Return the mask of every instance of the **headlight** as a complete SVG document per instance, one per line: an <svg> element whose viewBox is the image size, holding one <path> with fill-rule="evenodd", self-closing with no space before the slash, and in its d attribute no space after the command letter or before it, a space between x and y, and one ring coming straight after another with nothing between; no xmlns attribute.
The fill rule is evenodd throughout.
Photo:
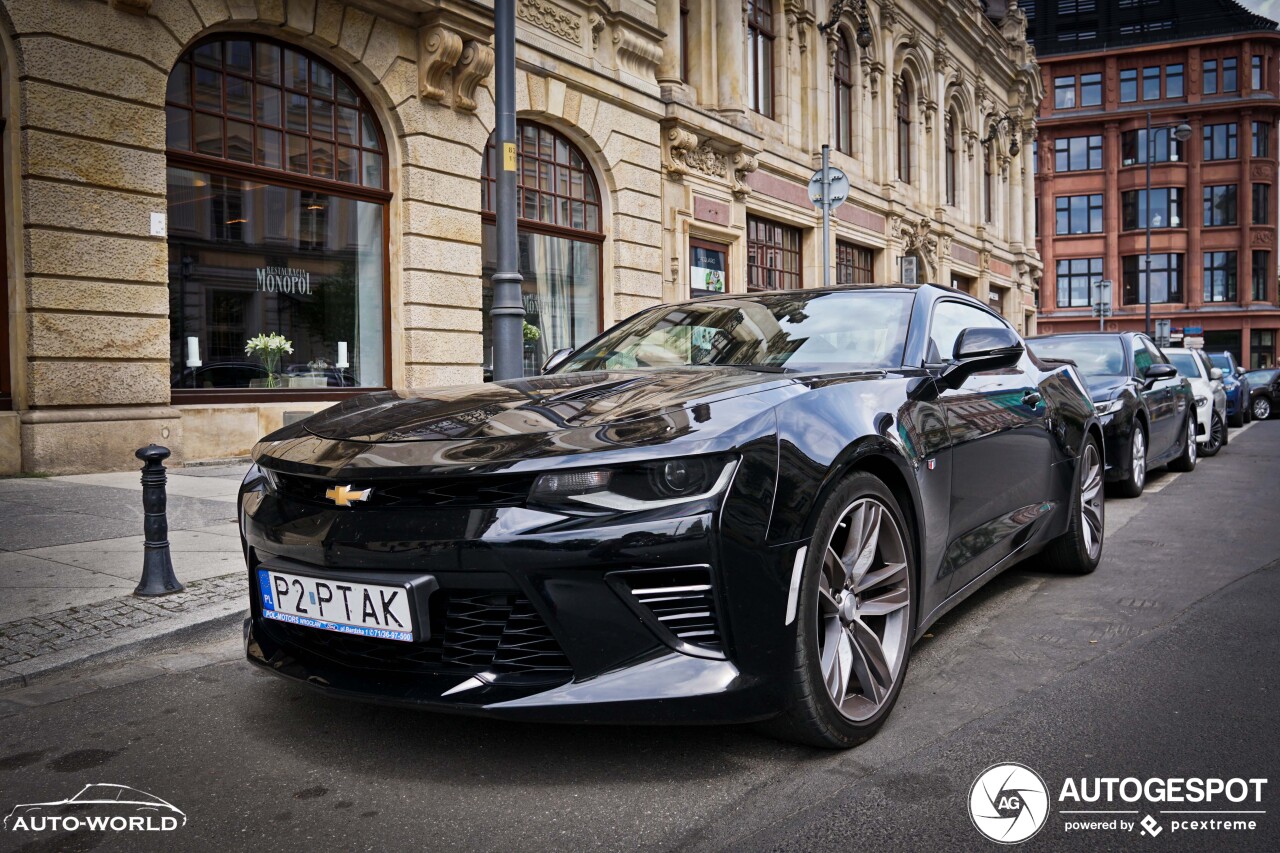
<svg viewBox="0 0 1280 853"><path fill-rule="evenodd" d="M736 458L726 456L688 457L686 458L544 474L535 481L529 496L530 505L579 510L594 508L618 511L629 511L653 509L704 499L721 494L727 489L737 465Z"/></svg>
<svg viewBox="0 0 1280 853"><path fill-rule="evenodd" d="M1094 406L1095 410L1098 415L1106 415L1111 413L1121 407L1122 400L1118 398L1113 400L1094 402Z"/></svg>
<svg viewBox="0 0 1280 853"><path fill-rule="evenodd" d="M250 466L243 483L250 486L260 486L269 491L277 491L279 484L276 473L255 463Z"/></svg>
<svg viewBox="0 0 1280 853"><path fill-rule="evenodd" d="M1195 396L1195 403L1197 407L1201 407L1205 405L1208 401L1207 397L1201 396Z"/></svg>

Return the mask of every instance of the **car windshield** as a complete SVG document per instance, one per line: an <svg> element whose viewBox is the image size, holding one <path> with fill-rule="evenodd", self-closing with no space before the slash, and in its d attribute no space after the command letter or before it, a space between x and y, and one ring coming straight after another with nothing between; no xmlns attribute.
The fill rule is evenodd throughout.
<svg viewBox="0 0 1280 853"><path fill-rule="evenodd" d="M1079 335L1035 339L1029 344L1036 355L1043 358L1069 359L1075 362L1080 371L1088 378L1122 375L1126 373L1123 347L1119 338L1110 336L1089 336Z"/></svg>
<svg viewBox="0 0 1280 853"><path fill-rule="evenodd" d="M1250 371L1244 375L1249 379L1251 386L1259 386L1269 384L1275 379L1277 372L1274 368L1265 370L1258 370Z"/></svg>
<svg viewBox="0 0 1280 853"><path fill-rule="evenodd" d="M1229 373L1233 371L1233 367L1231 361L1231 357L1225 353L1213 354L1209 355L1210 363L1214 366L1222 369L1225 373Z"/></svg>
<svg viewBox="0 0 1280 853"><path fill-rule="evenodd" d="M887 368L900 367L914 294L900 291L849 291L807 294L800 292L755 295L678 304L646 312L622 323L568 359L558 372L616 369L727 365L804 371L856 367Z"/></svg>
<svg viewBox="0 0 1280 853"><path fill-rule="evenodd" d="M1191 353L1165 352L1170 361L1176 368L1180 375L1189 378L1202 378L1197 361Z"/></svg>

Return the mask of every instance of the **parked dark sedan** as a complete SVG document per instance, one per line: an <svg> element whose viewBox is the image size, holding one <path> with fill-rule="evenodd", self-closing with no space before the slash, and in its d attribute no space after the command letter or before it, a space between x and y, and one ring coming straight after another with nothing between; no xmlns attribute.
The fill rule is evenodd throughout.
<svg viewBox="0 0 1280 853"><path fill-rule="evenodd" d="M1251 393L1248 379L1244 376L1245 372L1237 363L1232 352L1208 353L1212 365L1222 370L1224 387L1227 397L1227 417L1229 427L1241 427L1252 420L1250 404Z"/></svg>
<svg viewBox="0 0 1280 853"><path fill-rule="evenodd" d="M828 747L850 747L872 736L890 712L902 686L911 645L931 623L999 572L1034 554L1046 568L1084 574L1096 568L1103 548L1102 431L1074 367L1037 363L1002 317L952 289L930 285L862 287L720 296L642 311L560 361L548 375L506 382L356 397L263 439L241 491L240 518L250 576L251 617L244 624L248 659L266 670L334 695L497 717L597 722L764 721L778 734Z"/></svg>
<svg viewBox="0 0 1280 853"><path fill-rule="evenodd" d="M1033 337L1028 343L1037 356L1050 359L1066 359L1075 363L1082 373L1104 429L1106 439L1107 481L1115 483L1117 492L1126 497L1138 497L1143 491L1148 471L1167 463L1173 470L1190 471L1196 465L1196 409L1192 388L1149 337L1139 333L1105 333L1097 332Z"/></svg>
<svg viewBox="0 0 1280 853"><path fill-rule="evenodd" d="M1275 415L1280 407L1280 370L1273 368L1248 371L1242 377L1248 381L1250 389L1250 403L1252 415L1255 419L1265 420Z"/></svg>

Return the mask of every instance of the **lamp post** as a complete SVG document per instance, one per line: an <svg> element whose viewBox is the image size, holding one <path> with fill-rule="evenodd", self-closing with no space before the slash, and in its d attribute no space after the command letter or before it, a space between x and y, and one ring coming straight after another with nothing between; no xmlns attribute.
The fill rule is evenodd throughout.
<svg viewBox="0 0 1280 853"><path fill-rule="evenodd" d="M1171 123L1153 126L1151 122L1151 111L1146 111L1146 187L1144 193L1145 245L1143 272L1146 281L1143 286L1144 316L1144 332L1149 338L1152 333L1150 260L1151 254L1151 203L1150 196L1151 188L1152 162L1154 155L1153 129L1173 128L1172 135L1180 142L1184 142L1191 137L1192 129L1185 121L1175 125Z"/></svg>
<svg viewBox="0 0 1280 853"><path fill-rule="evenodd" d="M492 276L493 298L491 311L493 340L493 377L496 381L523 377L523 325L525 313L522 297L522 276L519 270L516 201L517 133L515 102L515 0L495 0L495 96L496 108L495 137L496 181L495 204L496 270Z"/></svg>
<svg viewBox="0 0 1280 853"><path fill-rule="evenodd" d="M870 26L866 0L835 0L830 9L828 20L818 26L820 32L826 33L835 27L846 12L853 12L858 20L855 40L858 47L864 50L871 45L873 38ZM831 286L830 227L831 196L830 177L830 143L824 143L821 150L822 162L822 225L823 283L825 288ZM834 77L831 82L831 125L834 126L837 110Z"/></svg>

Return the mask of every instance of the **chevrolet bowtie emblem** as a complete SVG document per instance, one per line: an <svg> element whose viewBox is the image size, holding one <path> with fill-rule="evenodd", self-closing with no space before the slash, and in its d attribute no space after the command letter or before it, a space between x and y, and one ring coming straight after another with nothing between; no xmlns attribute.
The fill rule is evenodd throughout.
<svg viewBox="0 0 1280 853"><path fill-rule="evenodd" d="M339 506L351 506L353 502L367 500L372 493L372 489L354 490L348 485L340 485L327 490L325 496Z"/></svg>

